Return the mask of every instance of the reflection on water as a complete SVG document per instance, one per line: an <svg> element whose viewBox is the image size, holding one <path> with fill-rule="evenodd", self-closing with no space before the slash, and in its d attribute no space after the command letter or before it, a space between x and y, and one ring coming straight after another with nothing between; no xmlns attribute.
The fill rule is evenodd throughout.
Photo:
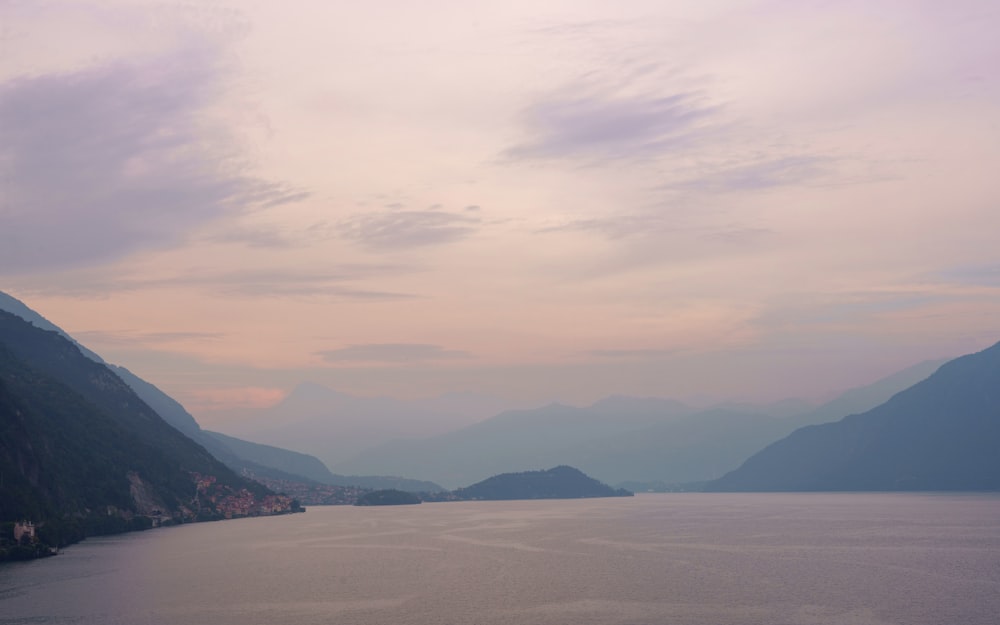
<svg viewBox="0 0 1000 625"><path fill-rule="evenodd" d="M674 623L683 624L936 624L994 625L1000 612L1000 495L840 494L666 494L597 500L439 503L388 508L312 507L306 514L193 525L84 542L49 560L0 566L0 623L151 624L161 625L274 623L317 624L610 624Z"/></svg>

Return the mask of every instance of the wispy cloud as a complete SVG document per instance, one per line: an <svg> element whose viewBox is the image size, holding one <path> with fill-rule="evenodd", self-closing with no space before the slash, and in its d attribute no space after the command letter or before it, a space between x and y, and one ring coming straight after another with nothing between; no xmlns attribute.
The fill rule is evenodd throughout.
<svg viewBox="0 0 1000 625"><path fill-rule="evenodd" d="M197 226L226 215L298 201L305 192L249 175L233 135L205 114L223 90L227 75L217 47L207 43L192 43L185 48L157 58L116 62L68 73L23 76L0 84L0 160L4 181L4 200L0 207L0 271L7 274L98 263L116 259L140 249L170 245L180 241Z"/></svg>
<svg viewBox="0 0 1000 625"><path fill-rule="evenodd" d="M993 287L1000 287L1000 264L984 264L982 265L967 265L955 267L941 271L933 275L933 278L947 282L969 285Z"/></svg>
<svg viewBox="0 0 1000 625"><path fill-rule="evenodd" d="M286 297L290 296L311 297L317 297L340 300L394 301L412 299L420 297L416 294L360 288L355 288L336 284L331 281L316 281L312 282L298 279L292 279L287 281L266 281L244 282L231 285L222 291L231 294L258 297Z"/></svg>
<svg viewBox="0 0 1000 625"><path fill-rule="evenodd" d="M719 109L708 104L697 93L680 93L668 96L652 95L625 96L609 92L601 92L580 96L573 90L567 89L547 98L534 103L522 114L529 138L504 150L503 157L513 160L579 158L601 161L612 159L649 157L688 141L707 127L703 124Z"/></svg>
<svg viewBox="0 0 1000 625"><path fill-rule="evenodd" d="M403 343L387 343L383 344L356 344L340 349L317 352L327 363L357 363L368 364L417 363L471 358L471 354L464 351L446 349L439 345Z"/></svg>
<svg viewBox="0 0 1000 625"><path fill-rule="evenodd" d="M714 242L729 245L744 245L756 243L761 240L772 236L776 234L774 230L767 228L743 226L734 224L735 225L722 225L701 234L701 240L708 242Z"/></svg>
<svg viewBox="0 0 1000 625"><path fill-rule="evenodd" d="M339 223L339 230L344 238L355 240L368 247L379 249L408 248L446 244L463 239L475 233L481 225L481 220L467 215L433 210L422 211L394 211L378 212L358 215Z"/></svg>
<svg viewBox="0 0 1000 625"><path fill-rule="evenodd" d="M283 249L292 247L296 244L295 240L277 229L257 228L238 228L234 227L223 232L207 236L206 240L217 243L231 243L245 245L252 248L262 248Z"/></svg>
<svg viewBox="0 0 1000 625"><path fill-rule="evenodd" d="M227 272L205 276L200 285L215 293L232 294L258 297L303 296L350 300L394 300L411 299L417 296L412 294L386 291L355 286L360 282L386 275L409 271L409 269L395 265L375 265L354 264L327 271L312 272L297 270L255 269ZM183 280L199 282L195 274L177 278Z"/></svg>
<svg viewBox="0 0 1000 625"><path fill-rule="evenodd" d="M226 334L213 332L155 332L125 331L112 332L98 331L79 331L74 333L75 338L86 344L119 345L135 345L166 344L196 341L213 341L223 339Z"/></svg>
<svg viewBox="0 0 1000 625"><path fill-rule="evenodd" d="M633 360L657 359L676 354L680 350L674 349L602 349L600 350L591 350L585 353L588 356L605 359L626 359Z"/></svg>
<svg viewBox="0 0 1000 625"><path fill-rule="evenodd" d="M560 224L549 226L535 230L537 234L568 232L591 232L599 234L610 239L618 239L642 233L647 233L651 231L661 231L669 227L662 216L654 214L644 214L635 213L568 221Z"/></svg>
<svg viewBox="0 0 1000 625"><path fill-rule="evenodd" d="M702 242L724 245L743 245L755 242L775 234L773 229L734 223L703 226L695 226L671 214L649 212L617 215L606 217L569 221L564 223L535 230L537 234L568 232L589 232L614 240L650 235L660 238L664 235L672 235Z"/></svg>
<svg viewBox="0 0 1000 625"><path fill-rule="evenodd" d="M830 174L833 160L828 157L802 155L784 157L726 167L719 167L697 176L666 185L672 189L706 192L742 192L815 182Z"/></svg>
<svg viewBox="0 0 1000 625"><path fill-rule="evenodd" d="M116 276L108 275L105 270L84 270L41 277L26 276L12 281L18 292L27 295L54 295L83 298L106 297L114 293L179 287L199 289L207 295L237 295L251 297L305 297L341 300L382 300L391 301L416 298L414 294L380 290L355 286L359 283L382 276L410 272L414 269L395 265L376 265L350 264L335 270L320 272L273 269L252 269L233 271L218 271L204 268L179 271L173 275L159 278L138 278L127 275Z"/></svg>

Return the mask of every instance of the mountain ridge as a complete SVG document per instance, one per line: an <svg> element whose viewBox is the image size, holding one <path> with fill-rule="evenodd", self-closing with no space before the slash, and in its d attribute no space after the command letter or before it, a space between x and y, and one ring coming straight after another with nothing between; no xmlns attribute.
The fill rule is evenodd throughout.
<svg viewBox="0 0 1000 625"><path fill-rule="evenodd" d="M415 492L443 490L441 486L427 480L415 480L404 477L376 475L342 475L332 473L320 460L310 455L274 446L249 441L202 429L194 417L178 402L151 383L141 378L122 366L109 363L59 327L14 297L0 291L0 311L6 311L36 327L55 333L71 343L87 358L108 368L131 388L133 392L166 422L208 451L212 455L238 474L253 477L261 481L301 482L304 486L313 483L336 486L368 488L400 488Z"/></svg>
<svg viewBox="0 0 1000 625"><path fill-rule="evenodd" d="M291 511L296 507L292 499L276 495L261 485L236 475L203 448L167 423L143 401L110 368L89 358L74 344L55 331L43 329L11 313L0 310L0 476L0 522L31 521L39 524L44 542L56 548L90 535L148 528L154 524ZM0 560L8 553L0 543Z"/></svg>
<svg viewBox="0 0 1000 625"><path fill-rule="evenodd" d="M743 404L726 404L701 410L671 399L612 396L581 408L554 403L537 409L507 411L465 428L425 439L395 441L361 452L353 460L333 465L335 470L350 472L391 472L430 480L452 488L469 479L483 479L495 474L548 463L572 465L610 484L650 485L660 489L671 489L715 479L736 468L754 453L798 428L846 407L872 408L899 391L933 372L940 364L930 361L914 365L863 387L848 390L827 403L794 417L787 414L800 401L784 400L761 408L771 414L753 411Z"/></svg>
<svg viewBox="0 0 1000 625"><path fill-rule="evenodd" d="M890 400L864 413L850 415L837 422L800 428L749 458L741 467L706 485L706 490L772 491L889 490L1000 490L1000 342L982 351L957 358L940 366L930 377L894 395Z"/></svg>

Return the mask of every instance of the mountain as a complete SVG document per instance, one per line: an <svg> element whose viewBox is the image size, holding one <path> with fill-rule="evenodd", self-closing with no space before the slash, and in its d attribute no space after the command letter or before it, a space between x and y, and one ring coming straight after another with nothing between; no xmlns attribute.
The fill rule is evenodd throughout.
<svg viewBox="0 0 1000 625"><path fill-rule="evenodd" d="M571 462L589 474L609 483L660 481L673 486L702 481L724 474L752 454L788 431L783 421L764 414L716 409L696 413L682 419L656 424L641 430L622 433L589 444L561 457L559 461Z"/></svg>
<svg viewBox="0 0 1000 625"><path fill-rule="evenodd" d="M298 385L277 405L262 409L241 411L238 419L233 418L220 428L227 434L312 454L331 467L350 460L361 451L393 440L419 438L441 434L492 416L510 407L509 402L482 395L456 393L428 399L402 400L386 397L358 397L309 382Z"/></svg>
<svg viewBox="0 0 1000 625"><path fill-rule="evenodd" d="M217 460L165 421L133 392L131 388L106 366L83 355L75 345L54 332L40 329L9 313L0 312L0 339L12 356L29 369L60 383L127 429L133 431L146 443L169 452L185 467L193 471L217 470L221 467Z"/></svg>
<svg viewBox="0 0 1000 625"><path fill-rule="evenodd" d="M610 397L584 408L553 404L536 409L508 411L471 426L421 440L394 441L359 453L353 460L332 465L336 471L362 473L392 473L430 480L450 487L528 466L563 464L575 466L605 482L662 490L713 480L740 466L748 457L803 425L839 419L853 411L870 409L933 372L940 363L928 361L861 388L851 390L816 409L794 399L763 406L728 404L702 411L672 400L655 398Z"/></svg>
<svg viewBox="0 0 1000 625"><path fill-rule="evenodd" d="M947 362L928 378L899 393L880 406L832 423L801 428L748 459L740 468L707 485L707 489L716 491L895 490L1000 490L1000 343L985 350Z"/></svg>
<svg viewBox="0 0 1000 625"><path fill-rule="evenodd" d="M567 466L558 466L548 470L511 473L497 475L467 487L458 489L453 494L459 499L486 500L555 499L632 496L632 493L621 489L614 489L586 475L577 469Z"/></svg>
<svg viewBox="0 0 1000 625"><path fill-rule="evenodd" d="M501 473L515 471L525 466L544 466L551 463L572 464L597 475L586 463L587 456L606 454L609 439L667 421L678 420L691 413L692 409L673 400L640 398L612 397L585 408L554 404L531 410L516 410L504 412L478 423L451 432L421 440L394 441L363 452L351 461L335 465L337 471L359 473L393 473L429 480L452 487Z"/></svg>
<svg viewBox="0 0 1000 625"><path fill-rule="evenodd" d="M719 404L710 405L708 409L715 410L723 410L731 412L750 413L765 415L780 418L788 418L798 416L816 409L816 405L799 398L789 398L766 404L756 404L748 402L726 402Z"/></svg>
<svg viewBox="0 0 1000 625"><path fill-rule="evenodd" d="M798 427L835 421L848 415L861 413L884 403L897 393L926 379L949 359L935 359L926 361L913 365L870 384L848 390L832 400L814 409L791 415L788 424Z"/></svg>
<svg viewBox="0 0 1000 625"><path fill-rule="evenodd" d="M275 470L291 476L299 476L315 482L331 484L336 483L336 478L323 463L313 456L271 446L246 441L219 433L202 429L199 438L214 441L206 447L218 457L232 457L225 461L229 466L254 473L270 473Z"/></svg>
<svg viewBox="0 0 1000 625"><path fill-rule="evenodd" d="M191 414L178 402L150 383L140 378L124 367L109 365L128 385L168 423L205 448L214 456L238 473L277 479L286 479L293 477L326 483L334 477L323 463L312 456L271 446L263 445L203 430Z"/></svg>
<svg viewBox="0 0 1000 625"><path fill-rule="evenodd" d="M109 368L85 356L77 346L56 332L41 329L15 315L0 310L0 475L0 521L11 522L29 519L56 533L49 537L55 545L79 539L84 535L136 529L163 519L177 521L261 513L265 505L288 512L292 503L276 497L261 485L236 475L200 446L164 421Z"/></svg>
<svg viewBox="0 0 1000 625"><path fill-rule="evenodd" d="M182 405L153 385L138 377L123 367L109 365L137 394L160 414L166 421L204 447L217 458L238 473L258 478L287 481L314 482L320 484L378 489L395 488L413 492L431 492L443 490L439 485L428 481L378 475L340 475L332 473L320 460L311 455L277 447L244 440L216 432L204 430Z"/></svg>
<svg viewBox="0 0 1000 625"><path fill-rule="evenodd" d="M314 456L273 446L256 443L219 433L203 430L193 416L178 402L155 386L123 367L106 363L100 356L82 345L67 333L15 298L0 291L0 311L6 310L38 327L58 334L76 346L82 354L93 361L107 366L165 421L203 447L238 474L249 475L259 480L310 483L378 489L395 488L415 492L436 492L444 489L433 482L391 476L373 475L339 475L331 473L327 467ZM326 395L330 390L316 385L302 385L303 392L291 402L306 400L306 396L318 394ZM441 399L445 402L461 402L458 394Z"/></svg>
<svg viewBox="0 0 1000 625"><path fill-rule="evenodd" d="M256 476L277 479L295 478L313 480L325 483L335 483L335 478L324 465L315 458L299 453L256 444L203 431L195 419L182 405L155 386L132 373L126 368L106 363L99 355L88 349L60 328L17 299L0 291L0 308L29 322L36 327L56 333L75 345L84 356L97 363L106 365L120 378L149 406L168 423L205 448L214 456L238 473L248 473Z"/></svg>

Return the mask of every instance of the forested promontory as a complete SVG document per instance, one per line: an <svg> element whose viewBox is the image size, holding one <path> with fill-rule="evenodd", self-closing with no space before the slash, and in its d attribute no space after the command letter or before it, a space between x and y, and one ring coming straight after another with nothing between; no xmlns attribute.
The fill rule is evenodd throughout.
<svg viewBox="0 0 1000 625"><path fill-rule="evenodd" d="M555 499L632 496L632 493L623 489L615 489L592 478L577 469L567 466L558 466L553 469L500 474L464 488L452 492L459 499L486 500L546 499Z"/></svg>

